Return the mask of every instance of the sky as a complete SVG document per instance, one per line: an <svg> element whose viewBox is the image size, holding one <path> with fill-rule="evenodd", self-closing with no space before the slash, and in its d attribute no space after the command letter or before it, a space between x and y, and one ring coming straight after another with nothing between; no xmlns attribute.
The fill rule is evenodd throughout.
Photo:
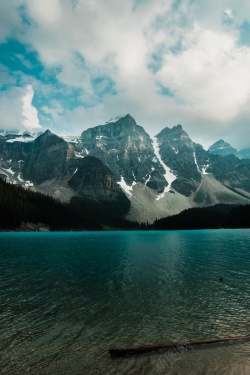
<svg viewBox="0 0 250 375"><path fill-rule="evenodd" d="M38 132L48 128L56 134L80 135L83 130L104 123L112 118L129 114L151 135L155 135L166 126L170 128L180 123L194 141L200 143L206 148L221 137L237 148L250 147L249 127L250 117L250 1L243 0L135 0L0 0L0 129Z"/></svg>

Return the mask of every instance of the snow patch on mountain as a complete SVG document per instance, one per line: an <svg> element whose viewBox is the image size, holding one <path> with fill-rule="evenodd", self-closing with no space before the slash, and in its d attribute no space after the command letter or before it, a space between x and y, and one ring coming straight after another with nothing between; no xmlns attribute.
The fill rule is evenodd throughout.
<svg viewBox="0 0 250 375"><path fill-rule="evenodd" d="M16 173L10 168L7 169L2 167L2 169L12 175L13 175Z"/></svg>
<svg viewBox="0 0 250 375"><path fill-rule="evenodd" d="M210 165L208 164L206 165L202 168L202 174L205 174L203 175L208 174L210 173L206 172L206 171Z"/></svg>
<svg viewBox="0 0 250 375"><path fill-rule="evenodd" d="M17 178L20 182L24 182L25 181L21 178L20 173L19 173L17 177Z"/></svg>
<svg viewBox="0 0 250 375"><path fill-rule="evenodd" d="M179 151L178 150L177 151L175 147L170 144L170 145L172 149L175 153L176 154L178 154Z"/></svg>
<svg viewBox="0 0 250 375"><path fill-rule="evenodd" d="M197 161L196 154L197 153L193 152L194 161L196 166L199 173L201 173L201 171L199 167Z"/></svg>
<svg viewBox="0 0 250 375"><path fill-rule="evenodd" d="M150 181L151 177L151 174L149 174L145 182L145 185L148 185L146 184Z"/></svg>
<svg viewBox="0 0 250 375"><path fill-rule="evenodd" d="M25 143L34 141L35 139L35 137L30 137L20 136L22 137L18 137L11 139L9 139L5 142L9 143L18 142L25 142Z"/></svg>
<svg viewBox="0 0 250 375"><path fill-rule="evenodd" d="M165 193L169 192L171 188L171 185L173 182L177 177L171 170L163 161L160 155L160 147L158 141L159 140L155 137L153 137L153 146L154 152L161 165L162 165L166 173L165 172L164 177L168 184L168 186L164 188L164 192L157 196L156 200L158 200L164 197L165 195Z"/></svg>
<svg viewBox="0 0 250 375"><path fill-rule="evenodd" d="M197 168L198 172L204 175L210 174L207 172L206 171L209 166L209 164L204 165L202 168L203 169L200 169L197 162L196 154L197 153L193 152L194 161Z"/></svg>
<svg viewBox="0 0 250 375"><path fill-rule="evenodd" d="M136 182L134 181L131 186L127 185L127 183L125 181L123 176L121 176L121 181L117 182L124 191L130 196L132 196L131 190L132 192L133 190L133 186L136 185Z"/></svg>
<svg viewBox="0 0 250 375"><path fill-rule="evenodd" d="M84 155L80 152L75 152L75 157L78 158L83 158L86 156Z"/></svg>
<svg viewBox="0 0 250 375"><path fill-rule="evenodd" d="M26 182L25 180L25 187L27 188L35 186L34 185L32 182L27 180Z"/></svg>

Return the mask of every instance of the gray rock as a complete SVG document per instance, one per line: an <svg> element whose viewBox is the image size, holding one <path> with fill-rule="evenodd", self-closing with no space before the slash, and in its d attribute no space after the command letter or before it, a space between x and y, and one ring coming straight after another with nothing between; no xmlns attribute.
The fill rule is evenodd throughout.
<svg viewBox="0 0 250 375"><path fill-rule="evenodd" d="M195 161L194 153L196 149L196 145L189 137L187 133L183 130L180 124L171 129L166 127L156 136L160 145L160 154L164 162L173 172L177 176L176 180L172 184L172 188L185 196L189 196L192 192L196 190L201 180L201 175L198 170ZM201 149L202 146L198 145Z"/></svg>
<svg viewBox="0 0 250 375"><path fill-rule="evenodd" d="M44 181L49 180L55 178L60 178L64 176L68 173L67 160L69 159L70 149L67 143L61 138L47 130L41 135L32 142L32 147L31 151L25 160L24 163L22 172L25 179L30 180L37 184L43 183Z"/></svg>
<svg viewBox="0 0 250 375"><path fill-rule="evenodd" d="M69 186L73 189L80 195L82 194L103 200L116 200L119 196L124 194L120 187L116 182L111 172L97 157L88 156L78 163L78 167L73 175L68 182Z"/></svg>
<svg viewBox="0 0 250 375"><path fill-rule="evenodd" d="M208 150L211 154L223 156L231 155L231 154L236 156L238 157L240 156L238 150L234 148L228 143L221 139L220 140L211 145Z"/></svg>
<svg viewBox="0 0 250 375"><path fill-rule="evenodd" d="M121 176L129 186L134 182L147 183L148 186L160 192L165 188L166 182L164 176L164 170L162 166L156 158L152 145L152 141L150 137L141 126L137 125L134 119L129 114L124 117L114 122L88 129L82 133L81 138L82 147L87 149L90 155L98 158L108 167L115 177L116 181L121 181Z"/></svg>

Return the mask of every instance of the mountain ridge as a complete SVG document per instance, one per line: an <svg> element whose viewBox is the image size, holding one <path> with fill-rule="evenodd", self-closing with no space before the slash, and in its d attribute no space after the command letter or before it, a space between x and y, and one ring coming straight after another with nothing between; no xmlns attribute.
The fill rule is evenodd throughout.
<svg viewBox="0 0 250 375"><path fill-rule="evenodd" d="M210 146L208 150L211 153L215 155L227 156L228 155L234 155L240 159L250 159L250 148L245 148L238 150L230 145L230 144L222 139L220 139Z"/></svg>
<svg viewBox="0 0 250 375"><path fill-rule="evenodd" d="M36 138L25 142L19 140L15 135L11 135L13 141L9 142L10 136L0 137L0 174L4 178L17 184L51 195L64 201L69 201L72 197L86 194L93 198L113 202L119 196L122 200L129 199L131 206L128 215L130 220L145 222L152 222L157 218L176 214L187 208L211 205L218 203L248 203L250 198L250 159L240 159L233 155L220 156L205 150L200 144L193 142L180 123L172 128L165 127L152 139L142 126L138 125L131 115L127 115L116 120L84 130L79 137L67 141L47 130ZM21 137L34 137L27 134Z"/></svg>

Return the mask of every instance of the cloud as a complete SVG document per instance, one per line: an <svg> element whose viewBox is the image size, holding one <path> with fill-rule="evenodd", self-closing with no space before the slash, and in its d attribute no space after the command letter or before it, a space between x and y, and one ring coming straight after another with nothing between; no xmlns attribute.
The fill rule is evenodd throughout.
<svg viewBox="0 0 250 375"><path fill-rule="evenodd" d="M250 54L250 49L247 47L238 47L234 36L223 32L215 32L212 30L203 30L197 24L192 31L182 40L186 48L178 54L168 53L165 55L163 67L157 74L159 81L174 93L176 107L177 105L184 106L188 109L192 109L194 114L200 118L205 118L215 123L224 123L233 119L240 113L248 102L250 97L250 76L249 72Z"/></svg>
<svg viewBox="0 0 250 375"><path fill-rule="evenodd" d="M8 90L4 91L0 91L0 105L1 121L0 128L11 131L17 131L23 129L20 119L21 119L21 114L22 106L21 99L25 91L21 88L17 88L12 85Z"/></svg>
<svg viewBox="0 0 250 375"><path fill-rule="evenodd" d="M14 85L16 84L16 79L10 74L9 69L5 66L1 64L0 65L0 88L5 86Z"/></svg>
<svg viewBox="0 0 250 375"><path fill-rule="evenodd" d="M188 132L199 140L205 135L207 142L228 131L240 142L239 129L240 124L246 124L250 97L250 73L249 68L250 52L244 37L247 33L245 25L250 24L250 5L249 1L224 0L213 2L206 0L195 1L191 0L137 1L129 0L121 2L114 0L51 0L50 2L22 0L22 7L17 8L14 0L0 4L0 11L7 17L0 28L0 41L11 37L17 39L31 51L35 51L43 70L38 77L29 72L30 76L17 80L17 89L21 105L20 120L21 126L40 128L38 113L41 122L48 117L52 127L58 130L61 126L64 132L79 133L87 127L102 123L120 113L129 113L153 135L166 126L172 126L180 122ZM16 55L28 68L29 62L24 52ZM242 131L246 132L246 126L242 126Z"/></svg>
<svg viewBox="0 0 250 375"><path fill-rule="evenodd" d="M37 109L32 105L32 101L34 96L34 91L32 86L31 85L27 85L26 87L26 91L22 98L22 116L23 118L22 123L24 127L24 128L30 131L41 129L42 127L39 122Z"/></svg>
<svg viewBox="0 0 250 375"><path fill-rule="evenodd" d="M0 4L0 43L5 41L8 38L14 37L16 33L20 28L22 23L21 20L20 14L18 9L17 2L14 0L9 0L7 1L1 1Z"/></svg>
<svg viewBox="0 0 250 375"><path fill-rule="evenodd" d="M235 18L235 14L233 10L231 9L226 9L224 12L224 14L228 19L233 20Z"/></svg>

